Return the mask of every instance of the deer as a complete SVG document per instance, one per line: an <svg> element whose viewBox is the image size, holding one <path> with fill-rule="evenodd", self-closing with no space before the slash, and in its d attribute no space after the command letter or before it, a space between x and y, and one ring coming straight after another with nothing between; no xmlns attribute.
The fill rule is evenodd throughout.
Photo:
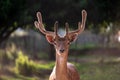
<svg viewBox="0 0 120 80"><path fill-rule="evenodd" d="M54 32L52 31L47 31L44 27L42 20L42 16L40 12L37 12L37 19L39 20L34 22L35 27L41 31L41 34L42 32L45 36L47 40L50 44L54 45L56 53L56 58L55 65L51 74L49 78L49 80L80 80L80 78L79 73L75 67L72 63L67 62L68 58L68 54L70 43L71 45L71 42L75 41L80 33L84 31L85 27L87 12L84 10L82 10L82 22L78 22L78 29L71 31L69 31L69 25L66 21L65 26L65 30L66 34L64 36L60 36L58 33L58 22L57 20L54 24Z"/></svg>

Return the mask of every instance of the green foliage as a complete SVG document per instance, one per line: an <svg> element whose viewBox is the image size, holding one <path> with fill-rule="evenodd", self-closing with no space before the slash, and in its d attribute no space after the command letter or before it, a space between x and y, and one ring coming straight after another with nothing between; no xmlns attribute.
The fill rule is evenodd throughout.
<svg viewBox="0 0 120 80"><path fill-rule="evenodd" d="M0 50L0 62L3 64L8 64L13 61L14 61L14 55L12 53L3 51L4 50Z"/></svg>
<svg viewBox="0 0 120 80"><path fill-rule="evenodd" d="M18 53L18 58L16 60L16 69L17 69L19 74L26 75L32 75L33 74L33 70L35 70L35 63L34 65L33 61L29 60L27 56L23 55L23 53L21 52Z"/></svg>
<svg viewBox="0 0 120 80"><path fill-rule="evenodd" d="M88 27L89 30L94 30L94 24L92 23L90 23Z"/></svg>
<svg viewBox="0 0 120 80"><path fill-rule="evenodd" d="M18 53L18 58L16 60L16 73L28 76L33 75L40 75L45 74L43 73L47 71L48 73L50 69L51 71L51 67L52 68L54 64L53 63L43 64L39 64L38 62L38 64L29 59L28 56L25 55L21 52Z"/></svg>
<svg viewBox="0 0 120 80"><path fill-rule="evenodd" d="M0 42L1 45L2 41L3 41L9 37L11 33L15 30L20 26L23 26L23 22L24 24L23 19L24 17L21 15L24 15L25 5L25 0L16 0L18 1L14 0L0 0L0 23L1 21L0 26L0 39L1 37ZM22 18L20 17L22 16Z"/></svg>
<svg viewBox="0 0 120 80"><path fill-rule="evenodd" d="M5 0L0 0L0 8L1 6L0 11L1 11L0 15L1 13L0 18L5 19L7 19L8 15L7 17L7 13L9 13L11 7L11 3L10 0L7 0L3 1Z"/></svg>
<svg viewBox="0 0 120 80"><path fill-rule="evenodd" d="M69 60L73 58L74 58L74 59L69 62L71 62L72 61L74 62L73 63L76 67L80 74L81 80L119 80L120 78L119 74L120 72L120 61L119 56L104 56L102 54L100 55L83 55L71 56L73 57L69 59ZM11 74L8 76L9 73L6 74L8 75L2 75L0 76L0 80L10 80L8 79L13 80L48 80L48 77L51 72L52 69L54 65L54 62L50 62L42 61L42 62L30 60L26 54L25 56L22 52L18 52L18 56L16 60L16 64L15 67L17 72L18 70L18 74ZM3 51L0 51L0 53L3 53ZM73 61L73 60L75 59L77 62ZM101 62L101 59L103 59L103 62ZM11 67L12 69L13 67L13 63ZM10 66L8 65L6 66L10 68ZM24 73L19 73L23 71L24 71ZM100 58L103 56L104 58ZM29 72L30 74L27 73ZM29 70L31 71L28 71ZM34 76L31 76L32 75Z"/></svg>
<svg viewBox="0 0 120 80"><path fill-rule="evenodd" d="M20 14L17 12L21 12L25 7L24 5L25 1L23 0L17 0L19 1L13 0L0 0L0 8L1 6L0 10L1 14L0 12L0 22L2 18L2 22L9 20L11 17L15 16L14 14ZM18 7L15 7L16 6ZM11 15L10 16L10 14L11 14ZM16 16L16 17L17 17L18 16Z"/></svg>
<svg viewBox="0 0 120 80"><path fill-rule="evenodd" d="M108 26L108 22L104 21L103 23L99 24L98 25L100 34L105 34L106 32L106 30Z"/></svg>

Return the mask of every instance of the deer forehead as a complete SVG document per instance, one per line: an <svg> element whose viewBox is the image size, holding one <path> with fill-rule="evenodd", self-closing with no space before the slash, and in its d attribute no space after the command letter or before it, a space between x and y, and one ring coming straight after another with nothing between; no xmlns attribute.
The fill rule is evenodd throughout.
<svg viewBox="0 0 120 80"><path fill-rule="evenodd" d="M59 37L61 38L57 38L56 40L59 41L67 41L67 38L63 37Z"/></svg>

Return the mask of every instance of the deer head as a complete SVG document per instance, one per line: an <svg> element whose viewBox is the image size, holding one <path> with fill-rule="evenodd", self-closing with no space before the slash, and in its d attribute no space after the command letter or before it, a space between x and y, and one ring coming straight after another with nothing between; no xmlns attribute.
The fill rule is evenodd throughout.
<svg viewBox="0 0 120 80"><path fill-rule="evenodd" d="M70 24L66 23L65 24L66 35L62 37L58 35L58 22L56 21L54 25L54 32L48 31L45 30L42 20L42 17L40 12L37 12L37 15L38 21L35 21L34 23L36 27L37 28L45 35L47 40L48 40L49 43L54 45L56 50L59 55L61 55L61 53L63 53L67 51L68 51L69 46L71 42L75 41L78 35L79 34L84 30L85 26L86 19L87 13L84 9L82 12L82 22L80 22L82 23L78 22L78 29L73 31L69 31L69 25Z"/></svg>

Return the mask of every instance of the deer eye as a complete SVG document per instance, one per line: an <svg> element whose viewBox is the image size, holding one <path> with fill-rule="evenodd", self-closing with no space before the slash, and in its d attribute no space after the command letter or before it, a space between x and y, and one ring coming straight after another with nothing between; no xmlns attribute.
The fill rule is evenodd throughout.
<svg viewBox="0 0 120 80"><path fill-rule="evenodd" d="M58 43L54 42L54 46L55 45Z"/></svg>
<svg viewBox="0 0 120 80"><path fill-rule="evenodd" d="M69 45L70 43L71 42L66 43Z"/></svg>

